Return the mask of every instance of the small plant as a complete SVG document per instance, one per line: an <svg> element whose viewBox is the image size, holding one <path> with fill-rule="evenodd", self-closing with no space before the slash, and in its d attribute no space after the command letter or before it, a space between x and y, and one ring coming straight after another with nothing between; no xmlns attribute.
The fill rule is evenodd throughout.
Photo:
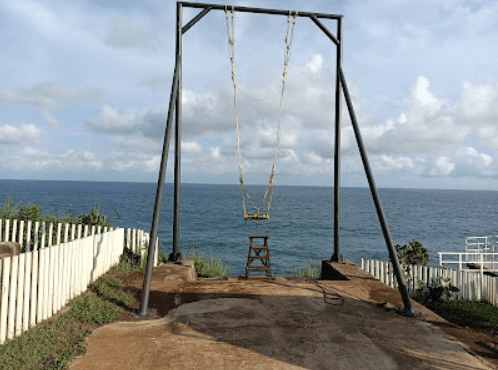
<svg viewBox="0 0 498 370"><path fill-rule="evenodd" d="M450 301L452 298L454 293L458 292L459 288L455 287L450 281L450 279L446 278L439 277L437 278L433 278L432 281L426 288L420 287L415 291L414 295L414 299L423 304L431 306L438 303Z"/></svg>
<svg viewBox="0 0 498 370"><path fill-rule="evenodd" d="M193 245L192 248L188 250L186 254L182 252L182 259L187 260L193 260L197 276L202 277L228 277L228 267L224 267L223 262L220 260L212 253L210 257L206 256L204 252L198 254L195 250Z"/></svg>
<svg viewBox="0 0 498 370"><path fill-rule="evenodd" d="M293 271L292 274L293 277L306 278L320 278L321 276L321 262L320 260L313 264L307 262L305 267Z"/></svg>
<svg viewBox="0 0 498 370"><path fill-rule="evenodd" d="M413 283L413 279L411 276L411 266L416 265L428 266L429 262L428 250L423 247L421 243L413 239L411 242L402 246L399 244L395 244L394 246L396 250L398 259L401 265L404 272L404 277L405 281L409 286ZM423 282L419 279L415 283L416 288L422 288Z"/></svg>
<svg viewBox="0 0 498 370"><path fill-rule="evenodd" d="M429 264L429 259L428 250L423 247L421 243L415 240L413 240L407 244L402 246L398 244L394 246L397 252L398 259L405 269L407 273L409 272L408 265L412 265L414 264L426 266Z"/></svg>

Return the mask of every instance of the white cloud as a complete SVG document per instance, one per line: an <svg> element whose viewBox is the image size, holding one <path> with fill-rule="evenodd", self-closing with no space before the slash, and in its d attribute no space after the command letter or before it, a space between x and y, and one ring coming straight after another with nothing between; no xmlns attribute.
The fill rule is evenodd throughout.
<svg viewBox="0 0 498 370"><path fill-rule="evenodd" d="M24 171L52 170L85 169L98 170L102 168L102 163L94 152L84 149L70 149L60 153L56 153L45 150L27 147L18 153L9 155L10 159L7 165L13 168L22 167Z"/></svg>
<svg viewBox="0 0 498 370"><path fill-rule="evenodd" d="M202 152L202 146L196 142L182 142L181 146L182 150L182 152L189 153L197 154Z"/></svg>
<svg viewBox="0 0 498 370"><path fill-rule="evenodd" d="M93 119L87 120L86 125L92 130L96 132L113 133L129 133L135 131L140 122L140 118L139 113L131 112L120 114L117 109L107 105L102 106L98 119Z"/></svg>
<svg viewBox="0 0 498 370"><path fill-rule="evenodd" d="M321 54L316 54L314 55L313 55L311 60L306 63L305 67L310 70L313 74L315 74L319 73L324 63L324 62L323 58Z"/></svg>
<svg viewBox="0 0 498 370"><path fill-rule="evenodd" d="M217 146L215 147L210 147L210 154L211 158L215 159L219 159L221 157L220 148L221 147Z"/></svg>
<svg viewBox="0 0 498 370"><path fill-rule="evenodd" d="M0 144L8 144L30 142L34 141L40 138L42 132L33 124L23 124L18 127L6 124L0 126Z"/></svg>
<svg viewBox="0 0 498 370"><path fill-rule="evenodd" d="M127 153L112 151L111 156L109 164L110 169L117 172L124 172L132 170L136 171L152 173L158 173L161 159L161 155L148 155L143 153L137 152L125 152Z"/></svg>
<svg viewBox="0 0 498 370"><path fill-rule="evenodd" d="M31 89L19 89L15 92L5 89L0 92L0 104L14 104L29 105L37 107L42 118L52 127L58 126L58 121L51 113L52 110L60 108L65 103L78 101L79 102L92 102L99 101L102 97L103 93L97 89L89 90L85 91L70 87L60 85L54 82L44 82L46 83L35 84Z"/></svg>
<svg viewBox="0 0 498 370"><path fill-rule="evenodd" d="M455 168L455 164L451 162L449 158L441 156L442 157L438 157L433 168L430 171L430 175L435 176L446 176L450 174Z"/></svg>

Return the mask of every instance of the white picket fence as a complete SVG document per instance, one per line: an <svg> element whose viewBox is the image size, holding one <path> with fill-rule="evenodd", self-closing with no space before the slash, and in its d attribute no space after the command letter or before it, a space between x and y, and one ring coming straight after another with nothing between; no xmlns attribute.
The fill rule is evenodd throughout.
<svg viewBox="0 0 498 370"><path fill-rule="evenodd" d="M54 225L54 223L36 222L13 219L12 222L8 219L0 219L0 241L9 242L16 242L20 243L22 249L27 252L38 250L42 248L60 244L62 240L65 243L99 233L107 228L96 227L95 225L76 225L67 223ZM125 231L125 246L142 257L144 257L150 240L149 233L142 231L144 230L127 228ZM154 257L154 266L158 265L158 254L157 249ZM159 246L159 241L157 237L155 245Z"/></svg>
<svg viewBox="0 0 498 370"><path fill-rule="evenodd" d="M498 306L498 278L482 274L478 271L472 270L461 270L452 268L438 267L431 267L415 265L411 265L409 276L413 278L410 284L407 283L409 292L411 296L417 288L417 281L421 280L425 289L436 278L441 277L445 279L448 278L453 285L459 288L459 292L453 293L453 298L458 299L466 299L473 300L490 299L494 306ZM382 282L396 289L397 289L397 283L392 266L391 262L367 259L361 258L361 269L371 274Z"/></svg>
<svg viewBox="0 0 498 370"><path fill-rule="evenodd" d="M85 291L90 283L96 280L113 266L119 263L119 258L123 251L124 229L119 228L111 231L107 231L72 241L3 259L1 269L0 332L0 345L6 340L20 335L29 328L49 318L59 311L67 302Z"/></svg>
<svg viewBox="0 0 498 370"><path fill-rule="evenodd" d="M10 231L9 220L0 220L0 240L18 242L22 245L24 226L27 226L26 245L25 252L15 256L0 259L0 344L4 344L5 340L20 336L23 332L54 315L72 299L86 291L88 285L95 281L112 267L117 264L125 246L144 258L150 238L144 230L117 228L113 229L84 225L57 225L56 245L52 245L53 224L48 225L35 223L34 236L31 232L31 220L26 224L21 220L17 229L17 219L12 222L13 227ZM158 266L158 248L155 250L154 266ZM44 238L48 231L48 238ZM64 242L60 242L62 235Z"/></svg>

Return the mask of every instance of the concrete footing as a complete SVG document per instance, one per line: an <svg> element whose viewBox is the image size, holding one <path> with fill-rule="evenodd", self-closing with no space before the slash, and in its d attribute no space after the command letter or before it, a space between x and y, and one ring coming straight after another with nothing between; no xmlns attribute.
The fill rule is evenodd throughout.
<svg viewBox="0 0 498 370"><path fill-rule="evenodd" d="M345 275L343 270L345 270L347 263L351 264L351 261L344 260L344 263L330 262L327 260L322 260L322 265L321 280L349 280Z"/></svg>

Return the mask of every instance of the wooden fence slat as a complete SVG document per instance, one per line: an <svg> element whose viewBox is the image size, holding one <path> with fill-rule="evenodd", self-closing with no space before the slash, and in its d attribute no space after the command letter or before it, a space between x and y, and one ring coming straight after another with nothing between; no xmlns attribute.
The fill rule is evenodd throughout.
<svg viewBox="0 0 498 370"><path fill-rule="evenodd" d="M7 321L7 338L11 340L14 336L15 312L16 304L17 298L16 300L17 289L18 275L18 271L19 255L15 255L17 256L12 256L11 275L10 281L9 296L9 305Z"/></svg>
<svg viewBox="0 0 498 370"><path fill-rule="evenodd" d="M51 223L48 225L49 227L48 242L47 247L51 247L53 245L52 241L53 231L53 223Z"/></svg>
<svg viewBox="0 0 498 370"><path fill-rule="evenodd" d="M40 289L39 280L39 251L35 250L32 253L32 259L33 263L32 274L31 293L30 316L30 321L29 326L31 327L35 326L37 321L36 319L37 311L38 293Z"/></svg>
<svg viewBox="0 0 498 370"><path fill-rule="evenodd" d="M24 295L24 289L25 267L25 262L26 254L22 252L19 256L18 280L17 285L17 292L16 297L13 298L16 300L16 309L15 332L15 336L19 336L22 331L23 309L24 299L23 301Z"/></svg>
<svg viewBox="0 0 498 370"><path fill-rule="evenodd" d="M65 223L64 232L64 243L67 243L68 241L69 225L69 223Z"/></svg>
<svg viewBox="0 0 498 370"><path fill-rule="evenodd" d="M74 284L75 268L74 249L77 242L75 239L74 242L69 246L68 251L68 264L70 265L69 276L69 292L68 297L71 301L74 297Z"/></svg>
<svg viewBox="0 0 498 370"><path fill-rule="evenodd" d="M49 289L48 288L49 284L48 277L49 279L50 257L50 249L45 247L44 246L43 250L45 253L43 271L43 299L41 303L42 305L42 315L41 319L45 321L48 317L48 293Z"/></svg>
<svg viewBox="0 0 498 370"><path fill-rule="evenodd" d="M61 283L62 279L61 273L60 271L62 263L61 254L61 250L62 250L60 242L60 236L58 237L59 241L58 244L54 248L55 255L54 278L54 303L52 312L54 316L58 312L60 308ZM60 234L58 230L59 236Z"/></svg>
<svg viewBox="0 0 498 370"><path fill-rule="evenodd" d="M24 220L20 220L19 233L19 241L21 249L22 250L24 246Z"/></svg>
<svg viewBox="0 0 498 370"><path fill-rule="evenodd" d="M31 220L28 220L27 225L27 235L26 246L26 250L27 252L31 252L31 230L32 224Z"/></svg>
<svg viewBox="0 0 498 370"><path fill-rule="evenodd" d="M49 265L48 288L48 299L47 318L49 318L53 315L54 293L55 274L54 274L56 267L56 255L53 246L50 246L49 249L50 261Z"/></svg>
<svg viewBox="0 0 498 370"><path fill-rule="evenodd" d="M68 266L69 268L68 253L68 242L64 242L62 247L63 251L63 274L64 278L62 284L63 288L62 289L62 296L61 298L62 306L66 305L68 301L69 279L69 273Z"/></svg>
<svg viewBox="0 0 498 370"><path fill-rule="evenodd" d="M6 338L7 320L8 307L9 299L10 273L11 267L11 258L3 258L2 279L2 288L0 306L0 344L4 343Z"/></svg>
<svg viewBox="0 0 498 370"><path fill-rule="evenodd" d="M9 236L10 226L9 228L10 221L11 220L7 219L5 221L5 230L4 241L7 242L8 242Z"/></svg>
<svg viewBox="0 0 498 370"><path fill-rule="evenodd" d="M24 290L24 296L23 313L22 332L28 330L29 326L29 316L30 298L31 282L32 260L32 252L25 253L25 267Z"/></svg>
<svg viewBox="0 0 498 370"><path fill-rule="evenodd" d="M13 242L17 242L16 234L17 232L17 225L18 221L17 219L13 219L12 235L11 240Z"/></svg>

